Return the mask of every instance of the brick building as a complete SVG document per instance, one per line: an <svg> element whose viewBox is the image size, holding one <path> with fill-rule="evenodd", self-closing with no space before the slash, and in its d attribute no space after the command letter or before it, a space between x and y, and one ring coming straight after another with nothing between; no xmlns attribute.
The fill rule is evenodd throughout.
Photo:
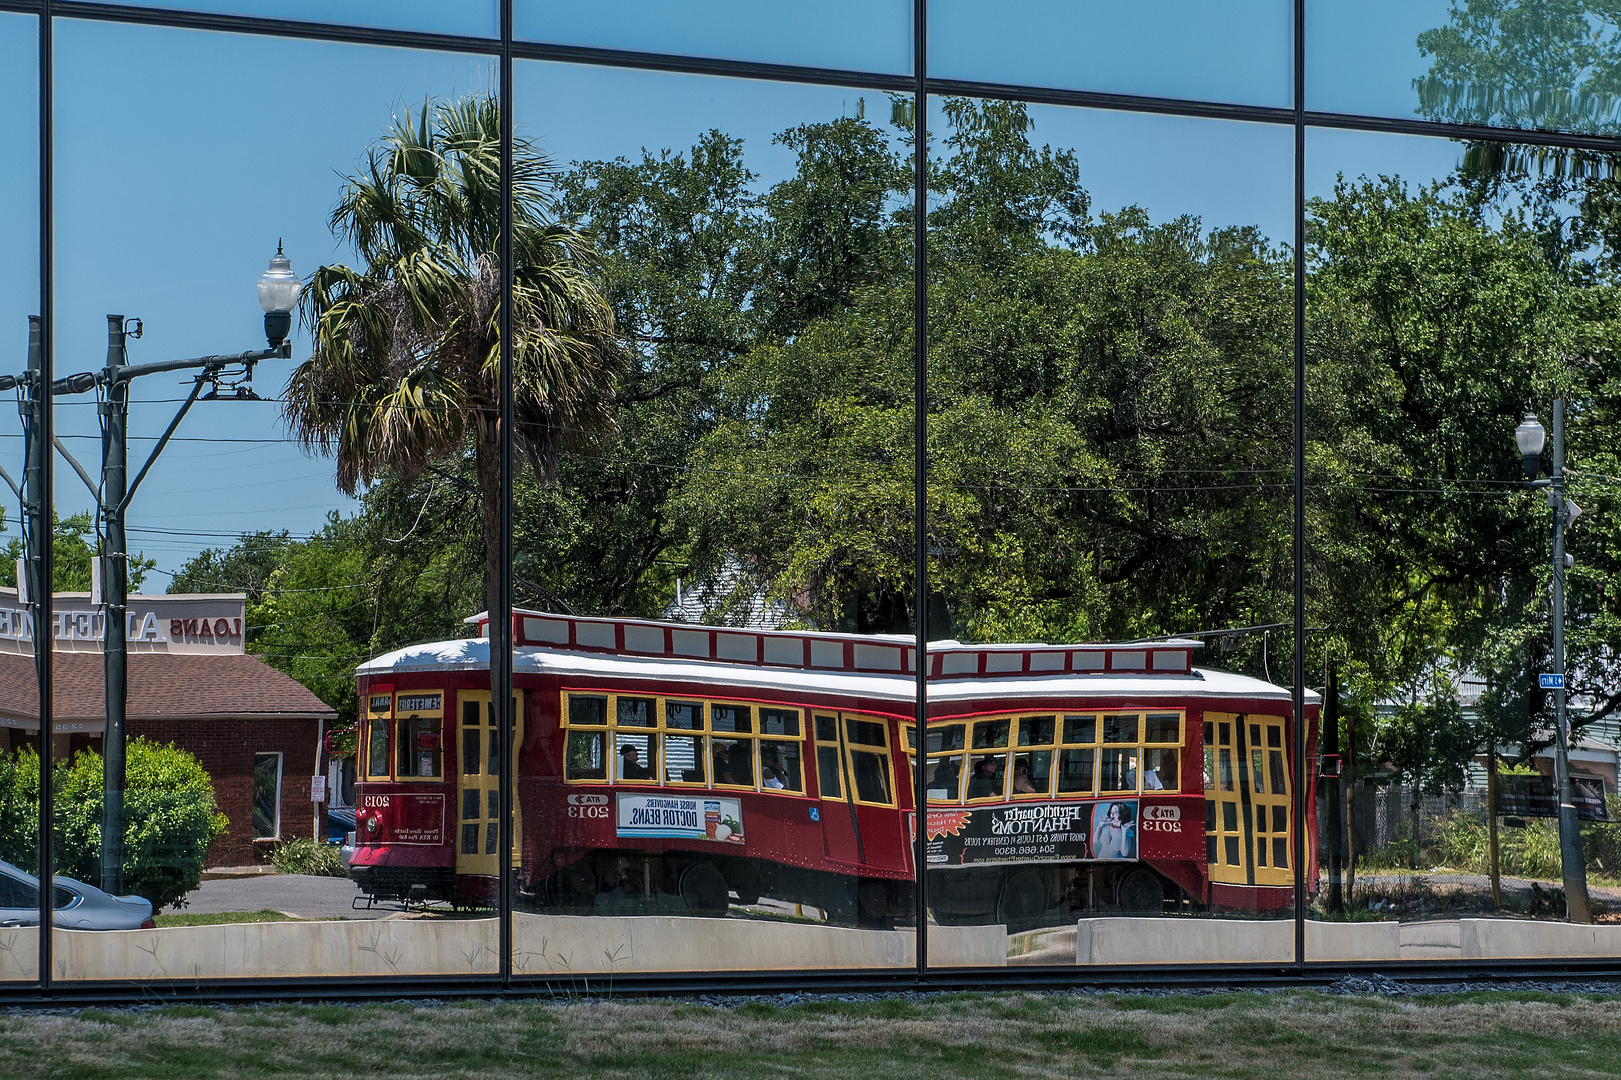
<svg viewBox="0 0 1621 1080"><path fill-rule="evenodd" d="M311 801L311 779L321 766L320 743L334 711L293 679L244 651L242 634L245 600L241 594L129 597L127 734L162 743L173 743L195 754L212 778L219 807L231 824L209 853L209 866L242 865L262 860L275 840L324 834L321 807ZM86 594L59 594L54 615L54 753L59 756L99 746L105 725L103 615ZM0 589L0 750L37 737L39 723L31 616L12 589Z"/></svg>

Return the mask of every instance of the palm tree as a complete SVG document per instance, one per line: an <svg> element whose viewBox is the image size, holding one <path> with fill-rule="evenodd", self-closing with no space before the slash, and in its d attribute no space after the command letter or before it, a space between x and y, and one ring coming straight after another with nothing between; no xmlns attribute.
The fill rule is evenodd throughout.
<svg viewBox="0 0 1621 1080"><path fill-rule="evenodd" d="M369 151L363 176L349 177L330 221L334 235L354 246L363 266L328 265L316 271L301 301L314 337L313 354L294 371L284 396L284 417L305 448L336 456L338 486L348 494L390 469L407 476L472 447L483 528L486 606L491 613L499 607L500 511L500 113L497 101L484 95L426 104L414 126L409 110ZM554 477L560 452L589 446L614 433L612 388L625 364L609 305L591 278L595 252L586 237L552 217L555 167L527 141L517 140L512 155L514 445L546 480Z"/></svg>

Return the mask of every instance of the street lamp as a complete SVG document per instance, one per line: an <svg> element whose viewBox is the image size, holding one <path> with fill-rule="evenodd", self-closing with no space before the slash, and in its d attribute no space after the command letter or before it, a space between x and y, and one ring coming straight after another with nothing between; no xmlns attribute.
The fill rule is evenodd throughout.
<svg viewBox="0 0 1621 1080"><path fill-rule="evenodd" d="M291 326L291 313L298 300L302 286L291 270L290 261L283 253L281 242L278 240L278 250L270 261L269 267L257 283L259 302L265 314L264 323L267 340L272 349L279 347L289 335Z"/></svg>
<svg viewBox="0 0 1621 1080"><path fill-rule="evenodd" d="M101 480L99 485L58 439L55 445L89 489L98 506L103 594L106 726L104 732L104 792L101 875L103 890L119 893L124 841L125 722L127 711L127 614L128 562L125 529L126 512L138 488L196 400L259 400L252 390L253 367L261 360L291 358L291 314L301 288L279 243L277 252L257 286L269 349L135 365L127 363L127 338L140 336L139 321L129 330L123 315L108 315L108 348L105 368L53 380L51 394L74 394L100 388L99 411L103 435ZM129 382L142 375L194 370L192 389L132 482L128 480Z"/></svg>
<svg viewBox="0 0 1621 1080"><path fill-rule="evenodd" d="M1565 641L1565 573L1570 563L1564 551L1565 530L1581 510L1564 498L1564 398L1559 396L1553 403L1550 479L1539 481L1540 459L1547 434L1533 412L1528 412L1515 430L1515 441L1521 455L1528 488L1547 488L1547 503L1553 511L1552 576L1552 610L1554 687L1556 707L1555 730L1555 770L1559 805L1558 816L1562 873L1569 921L1590 924L1591 917L1578 819L1572 796L1568 756L1567 707Z"/></svg>

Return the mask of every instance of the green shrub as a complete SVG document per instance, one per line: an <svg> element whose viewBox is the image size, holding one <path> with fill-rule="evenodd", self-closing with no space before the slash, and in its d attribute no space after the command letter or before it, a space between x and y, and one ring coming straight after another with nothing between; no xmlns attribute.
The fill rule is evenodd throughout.
<svg viewBox="0 0 1621 1080"><path fill-rule="evenodd" d="M155 909L183 906L186 895L199 884L209 846L229 827L226 817L217 811L211 779L194 755L173 745L159 745L138 737L126 746L124 888L151 901ZM102 756L87 749L58 771L55 786L57 871L92 883L99 882L103 785Z"/></svg>
<svg viewBox="0 0 1621 1080"><path fill-rule="evenodd" d="M318 842L311 838L305 837L287 841L279 845L272 854L272 862L280 873L338 877L347 877L347 872L342 865L339 850L336 846Z"/></svg>

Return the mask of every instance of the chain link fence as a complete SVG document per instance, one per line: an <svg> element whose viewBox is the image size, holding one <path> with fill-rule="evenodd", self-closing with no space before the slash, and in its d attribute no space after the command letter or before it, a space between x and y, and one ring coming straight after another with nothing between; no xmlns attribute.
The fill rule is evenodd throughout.
<svg viewBox="0 0 1621 1080"><path fill-rule="evenodd" d="M1326 798L1318 798L1320 888L1317 905L1326 912L1330 904L1335 849L1340 853L1343 906L1349 917L1396 918L1403 921L1498 914L1524 918L1562 919L1565 913L1557 822L1551 819L1498 817L1498 882L1495 896L1490 870L1491 835L1485 791L1470 789L1441 796L1425 795L1399 780L1384 782L1365 780L1346 784L1347 795L1336 845ZM1596 920L1621 922L1621 796L1608 796L1611 822L1583 822L1582 834L1591 903Z"/></svg>

